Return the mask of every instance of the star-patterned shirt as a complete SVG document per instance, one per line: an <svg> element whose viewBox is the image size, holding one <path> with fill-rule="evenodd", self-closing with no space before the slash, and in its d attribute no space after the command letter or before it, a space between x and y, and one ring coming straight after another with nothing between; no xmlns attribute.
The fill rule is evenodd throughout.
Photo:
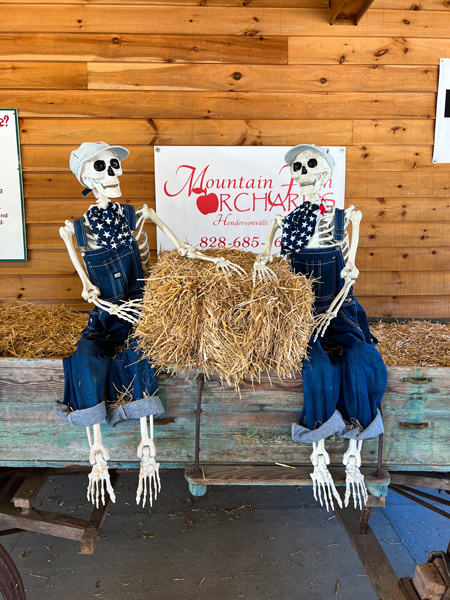
<svg viewBox="0 0 450 600"><path fill-rule="evenodd" d="M105 210L96 204L90 206L86 214L95 240L99 246L109 247L115 249L122 245L126 245L130 243L133 235L127 222L124 216L122 206L117 202L110 202Z"/></svg>
<svg viewBox="0 0 450 600"><path fill-rule="evenodd" d="M321 203L312 204L306 200L284 218L281 242L281 256L288 256L293 253L300 253L307 245L314 233L321 216Z"/></svg>

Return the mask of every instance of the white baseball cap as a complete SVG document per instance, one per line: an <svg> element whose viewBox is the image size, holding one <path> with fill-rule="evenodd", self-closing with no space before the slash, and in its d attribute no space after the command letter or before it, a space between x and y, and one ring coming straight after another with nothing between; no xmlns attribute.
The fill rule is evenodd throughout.
<svg viewBox="0 0 450 600"><path fill-rule="evenodd" d="M77 178L80 183L84 185L80 177L83 165L88 160L92 160L96 156L105 150L109 150L116 154L116 155L121 161L128 157L129 151L125 148L121 146L112 146L102 141L97 142L85 142L80 145L79 148L71 152L70 159L70 168Z"/></svg>
<svg viewBox="0 0 450 600"><path fill-rule="evenodd" d="M304 144L293 147L289 150L284 157L286 162L291 167L297 155L304 150L313 149L324 157L328 162L330 166L331 170L333 170L335 165L335 161L329 152L329 149L324 147L320 147L313 144Z"/></svg>

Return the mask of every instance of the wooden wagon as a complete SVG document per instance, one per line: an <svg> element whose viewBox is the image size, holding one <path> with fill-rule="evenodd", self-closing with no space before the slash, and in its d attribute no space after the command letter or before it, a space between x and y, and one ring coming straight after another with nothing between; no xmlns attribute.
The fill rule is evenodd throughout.
<svg viewBox="0 0 450 600"><path fill-rule="evenodd" d="M159 378L159 395L167 408L165 414L155 425L157 456L162 468L184 468L190 491L196 496L204 494L208 485L311 485L310 446L290 441L290 423L298 420L302 403L302 380L265 379L259 385L243 382L240 395L232 388L222 386L218 378L204 380L203 376L171 376L167 374ZM89 469L89 448L84 428L69 426L57 417L52 408L53 401L62 397L63 379L62 361L46 359L0 359L0 475L6 483L0 495L0 523L11 531L24 530L41 532L80 541L82 553L91 553L101 532L101 525L106 514L106 507L94 509L90 521L34 510L33 501L50 473ZM357 551L376 591L389 585L391 598L403 598L397 578L376 539L367 527L371 506L382 506L390 484L405 495L410 493L404 484L450 490L450 419L450 374L447 368L420 368L388 367L388 387L382 404L386 433L378 440L368 440L363 445L363 469L369 493L369 503L362 513L349 509L336 513ZM136 447L139 441L139 422L104 429L104 442L110 452L110 466L114 486L122 469L137 469ZM331 470L338 486L344 484L344 470L340 464L346 441L334 435L327 444L333 466ZM373 572L368 567L369 556L375 552L380 566ZM355 535L361 515L360 528L370 537Z"/></svg>

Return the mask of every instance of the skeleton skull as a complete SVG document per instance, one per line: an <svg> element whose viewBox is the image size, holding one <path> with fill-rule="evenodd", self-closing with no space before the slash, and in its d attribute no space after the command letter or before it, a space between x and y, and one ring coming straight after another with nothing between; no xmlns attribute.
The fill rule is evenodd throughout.
<svg viewBox="0 0 450 600"><path fill-rule="evenodd" d="M105 196L109 198L119 198L122 194L120 189L120 185L118 177L123 174L119 158L111 150L104 150L92 159L84 163L82 168L81 177L85 185L95 191L101 196Z"/></svg>
<svg viewBox="0 0 450 600"><path fill-rule="evenodd" d="M309 196L318 193L331 177L332 169L326 158L320 153L313 149L309 148L300 152L295 158L291 165L291 176L298 184L303 196Z"/></svg>

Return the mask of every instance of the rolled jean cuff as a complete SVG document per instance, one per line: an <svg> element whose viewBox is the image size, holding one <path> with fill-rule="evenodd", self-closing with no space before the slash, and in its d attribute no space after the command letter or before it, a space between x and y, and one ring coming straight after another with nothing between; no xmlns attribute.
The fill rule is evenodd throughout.
<svg viewBox="0 0 450 600"><path fill-rule="evenodd" d="M362 440L373 438L378 436L384 432L384 427L382 418L381 414L379 410L377 410L377 415L369 425L362 431L357 427L350 429L346 427L345 431L341 434L343 438L351 439Z"/></svg>
<svg viewBox="0 0 450 600"><path fill-rule="evenodd" d="M336 410L330 418L318 428L312 430L297 423L292 423L291 430L291 436L293 441L303 443L311 443L316 442L322 439L325 439L336 433L340 433L346 429L346 425L340 413Z"/></svg>
<svg viewBox="0 0 450 600"><path fill-rule="evenodd" d="M74 425L86 427L104 422L106 417L106 405L104 401L99 404L89 408L76 410L71 410L68 404L66 404L61 401L55 401L53 406L57 415L64 421Z"/></svg>
<svg viewBox="0 0 450 600"><path fill-rule="evenodd" d="M107 423L113 427L118 423L125 420L135 419L139 419L144 416L153 415L160 415L164 413L164 408L158 396L156 394L155 396L147 397L121 405L114 409L108 411L106 417Z"/></svg>

